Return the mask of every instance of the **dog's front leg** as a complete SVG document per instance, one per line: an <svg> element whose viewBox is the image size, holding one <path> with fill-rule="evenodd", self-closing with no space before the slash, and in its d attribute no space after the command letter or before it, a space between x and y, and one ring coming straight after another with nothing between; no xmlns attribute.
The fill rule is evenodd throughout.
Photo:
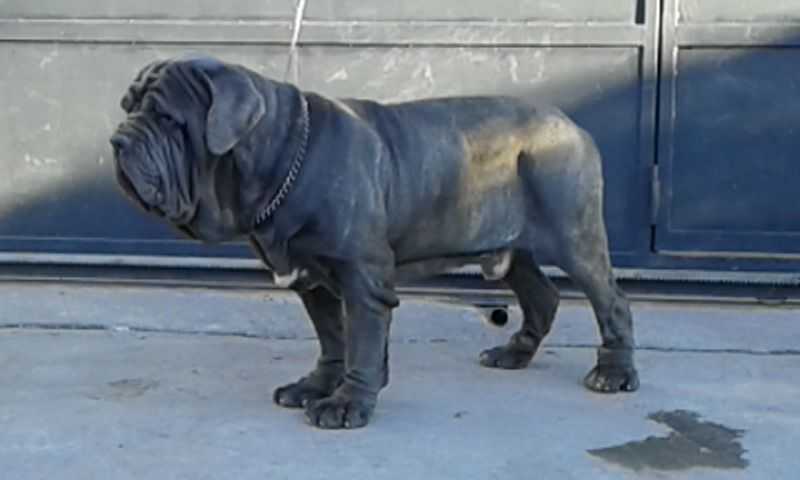
<svg viewBox="0 0 800 480"><path fill-rule="evenodd" d="M344 313L343 302L322 285L310 290L298 292L315 329L320 345L320 355L315 369L310 373L297 381L276 389L274 393L274 401L279 405L292 408L305 407L310 401L330 396L343 378L344 372L344 353L343 320Z"/></svg>
<svg viewBox="0 0 800 480"><path fill-rule="evenodd" d="M309 402L306 408L306 415L310 423L321 428L337 429L342 428L358 428L366 425L376 405L378 393L388 382L388 339L392 308L396 307L398 302L392 286L393 267L356 264L343 266L336 271L336 276L339 281L344 307L345 373L342 382L329 397Z"/></svg>

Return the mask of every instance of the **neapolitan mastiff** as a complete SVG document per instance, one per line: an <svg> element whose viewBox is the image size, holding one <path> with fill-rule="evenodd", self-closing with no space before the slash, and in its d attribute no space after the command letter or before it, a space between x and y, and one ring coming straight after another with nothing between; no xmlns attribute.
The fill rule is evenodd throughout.
<svg viewBox="0 0 800 480"><path fill-rule="evenodd" d="M316 331L322 352L312 373L273 392L275 402L286 407L304 407L309 423L324 428L358 428L368 423L380 390L388 383L388 340L392 309L399 305L394 286L399 279L429 275L467 264L480 265L486 277L504 280L517 296L525 320L507 344L480 353L482 366L513 369L527 366L550 329L559 303L559 292L539 268L540 263L559 265L586 294L593 307L602 340L597 363L583 381L588 388L602 392L633 391L639 387L633 360L634 344L630 306L612 276L602 210L603 178L600 157L592 138L557 109L510 97L455 97L386 104L365 100L328 98L270 79L244 67L203 56L154 62L142 69L121 101L127 117L112 136L118 182L133 200L148 211L166 219L191 238L211 243L247 238L279 284L298 292Z"/></svg>

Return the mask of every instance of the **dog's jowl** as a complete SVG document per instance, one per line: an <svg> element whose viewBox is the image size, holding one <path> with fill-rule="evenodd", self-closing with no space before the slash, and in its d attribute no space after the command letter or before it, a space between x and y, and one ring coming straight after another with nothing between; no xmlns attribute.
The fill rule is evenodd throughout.
<svg viewBox="0 0 800 480"><path fill-rule="evenodd" d="M388 342L392 310L399 304L394 288L397 280L434 274L459 265L479 264L487 277L503 279L518 298L525 320L507 344L482 351L479 362L486 367L513 369L527 367L551 327L559 301L559 292L538 266L543 263L558 265L586 293L593 307L602 341L596 365L585 378L585 386L599 392L635 391L639 383L633 360L634 342L629 304L613 279L602 212L603 179L599 154L591 137L557 109L541 106L521 97L453 97L392 104L352 99L335 100L266 78L243 67L204 57L158 61L142 69L121 101L128 116L112 137L118 183L137 204L170 222L185 235L210 243L247 238L278 281L299 294L319 338L320 354L315 368L306 376L274 391L274 401L285 407L303 407L310 423L321 428L357 428L367 424L388 377Z"/></svg>

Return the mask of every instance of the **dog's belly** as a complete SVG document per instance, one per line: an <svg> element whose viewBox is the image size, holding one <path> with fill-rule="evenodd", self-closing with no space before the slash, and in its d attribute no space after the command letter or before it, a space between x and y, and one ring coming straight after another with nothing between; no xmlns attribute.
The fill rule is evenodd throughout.
<svg viewBox="0 0 800 480"><path fill-rule="evenodd" d="M458 255L471 255L508 248L516 243L523 233L525 226L525 205L518 186L514 185L490 191L476 192L470 197L446 199L428 207L421 206L418 217L400 234L394 243L396 257L401 263L421 258Z"/></svg>
<svg viewBox="0 0 800 480"><path fill-rule="evenodd" d="M476 255L452 256L416 260L398 264L396 270L396 279L400 281L410 281L454 270L467 265L479 265L483 276L488 280L499 280L505 277L510 268L514 252L510 248Z"/></svg>
<svg viewBox="0 0 800 480"><path fill-rule="evenodd" d="M515 243L523 233L525 226L530 223L528 216L530 203L526 198L526 190L517 171L522 145L508 132L496 133L488 130L479 130L480 136L470 132L448 132L441 134L450 136L450 147L421 155L417 153L416 160L429 162L418 170L427 173L424 178L404 186L406 194L397 218L404 218L404 228L397 230L396 253L402 259L434 255L467 255L506 248Z"/></svg>

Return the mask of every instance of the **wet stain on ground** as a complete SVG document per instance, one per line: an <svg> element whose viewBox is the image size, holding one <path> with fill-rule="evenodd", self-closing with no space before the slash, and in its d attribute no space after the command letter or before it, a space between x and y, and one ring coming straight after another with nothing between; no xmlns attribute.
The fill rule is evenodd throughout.
<svg viewBox="0 0 800 480"><path fill-rule="evenodd" d="M695 467L702 467L722 469L745 469L750 463L742 457L746 451L739 441L745 431L730 428L720 424L701 420L699 413L684 410L660 411L648 415L648 419L667 426L673 430L665 437L650 436L643 440L627 442L621 445L591 450L587 452L604 460L632 470L639 471L646 468L663 471L685 470Z"/></svg>
<svg viewBox="0 0 800 480"><path fill-rule="evenodd" d="M141 378L131 378L108 382L110 391L102 397L107 399L120 400L134 398L144 395L148 391L156 388L160 385L157 380Z"/></svg>

